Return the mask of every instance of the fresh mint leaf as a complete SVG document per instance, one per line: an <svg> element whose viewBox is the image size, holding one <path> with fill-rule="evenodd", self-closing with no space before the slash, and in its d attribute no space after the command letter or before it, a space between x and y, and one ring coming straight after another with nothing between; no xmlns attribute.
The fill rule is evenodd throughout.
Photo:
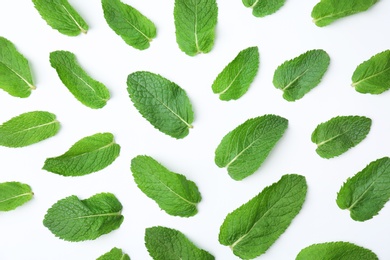
<svg viewBox="0 0 390 260"><path fill-rule="evenodd" d="M201 200L201 196L195 183L189 180L183 175L175 173L170 171L151 157L147 156L137 156L131 160L131 169L135 181L142 192L157 203L161 209L174 216L188 217L193 216L197 213L197 205Z"/></svg>
<svg viewBox="0 0 390 260"><path fill-rule="evenodd" d="M112 249L108 252L101 256L96 259L98 260L130 260L130 258L128 254L124 253L121 249L113 247L115 248Z"/></svg>
<svg viewBox="0 0 390 260"><path fill-rule="evenodd" d="M226 167L230 176L235 180L241 180L255 172L262 164L278 141L280 140L288 126L288 120L282 117L275 115L264 115L264 116L253 118L248 120L227 134L222 140L215 152L215 162L218 167Z"/></svg>
<svg viewBox="0 0 390 260"><path fill-rule="evenodd" d="M110 96L109 92L105 85L93 79L81 68L76 59L76 57L73 53L66 51L55 51L50 54L50 62L52 67L57 71L58 75L63 83L74 96L78 100L83 104L91 108L96 109L104 107Z"/></svg>
<svg viewBox="0 0 390 260"><path fill-rule="evenodd" d="M302 98L308 92L319 84L323 76L327 70L330 62L330 56L323 50L310 50L291 60L286 61L276 69L273 79L273 83L275 87L283 91L283 98L288 101L295 101Z"/></svg>
<svg viewBox="0 0 390 260"><path fill-rule="evenodd" d="M32 199L33 195L33 193L30 186L29 185L18 182L6 182L4 183L0 183L0 211L10 211L24 204Z"/></svg>
<svg viewBox="0 0 390 260"><path fill-rule="evenodd" d="M129 45L137 49L142 50L149 48L151 40L156 37L156 28L153 22L151 21L137 10L131 6L125 4L118 0L102 0L102 5L105 19L112 30L117 34Z"/></svg>
<svg viewBox="0 0 390 260"><path fill-rule="evenodd" d="M0 37L0 88L8 93L13 96L23 98L30 96L32 90L36 89L33 82L30 68L28 60L18 51L13 43L4 37Z"/></svg>
<svg viewBox="0 0 390 260"><path fill-rule="evenodd" d="M354 176L348 179L341 188L337 196L337 205L342 209L348 209L350 212L351 218L357 221L365 221L374 217L390 199L390 157L385 157L372 162Z"/></svg>
<svg viewBox="0 0 390 260"><path fill-rule="evenodd" d="M329 159L340 155L361 142L366 137L370 130L372 121L371 119L363 116L338 116L318 125L312 134L311 139L313 143L317 144L316 152L323 158Z"/></svg>
<svg viewBox="0 0 390 260"><path fill-rule="evenodd" d="M131 99L134 105L144 118L148 120L155 128L166 134L178 139L183 138L188 135L190 127L191 129L194 116L191 103L185 91L174 83L159 75L148 72L140 71L129 74L127 81L128 88L127 89Z"/></svg>
<svg viewBox="0 0 390 260"><path fill-rule="evenodd" d="M176 40L179 47L183 52L190 56L194 56L200 53L206 53L210 52L214 44L215 34L215 28L217 23L218 11L216 0L198 0L194 1L182 0L175 0L174 11L174 20L176 31Z"/></svg>
<svg viewBox="0 0 390 260"><path fill-rule="evenodd" d="M285 3L285 0L242 0L243 3L245 7L253 8L252 9L252 14L256 17L264 17L272 14L279 10Z"/></svg>
<svg viewBox="0 0 390 260"><path fill-rule="evenodd" d="M390 89L390 49L382 52L375 55L368 60L360 64L353 73L352 80L353 81L352 85L358 92L363 93L376 94L380 94Z"/></svg>
<svg viewBox="0 0 390 260"><path fill-rule="evenodd" d="M55 115L51 113L43 111L35 111L31 112L27 112L12 118L6 122L0 125L0 145L3 146L16 148L17 147L23 147L39 142L56 135L60 128L60 124L56 119Z"/></svg>
<svg viewBox="0 0 390 260"><path fill-rule="evenodd" d="M315 5L312 11L311 15L315 24L320 27L326 26L339 19L348 16L361 12L363 12L367 10L379 0L322 0Z"/></svg>
<svg viewBox="0 0 390 260"><path fill-rule="evenodd" d="M110 133L98 133L91 136L85 137L75 143L67 152L60 156L46 159L43 168L45 170L65 176L81 176L95 172L103 169L110 165L119 156L120 150L120 146L115 143L114 136Z"/></svg>
<svg viewBox="0 0 390 260"><path fill-rule="evenodd" d="M37 10L41 16L47 23L50 26L54 29L65 35L72 36L76 36L82 33L87 33L88 29L88 25L72 6L71 6L67 0L33 0L34 5Z"/></svg>
<svg viewBox="0 0 390 260"><path fill-rule="evenodd" d="M150 255L154 260L180 259L185 260L214 260L215 258L210 253L195 246L184 234L177 230L159 226L147 228L145 232L145 244Z"/></svg>
<svg viewBox="0 0 390 260"><path fill-rule="evenodd" d="M219 238L219 242L223 245L229 246L235 255L243 259L251 259L261 255L267 251L272 245L284 232L289 226L294 218L300 211L305 200L307 189L305 177L295 174L283 175L279 181L265 188L255 197L232 212L228 214L220 228Z"/></svg>
<svg viewBox="0 0 390 260"><path fill-rule="evenodd" d="M215 94L219 94L219 98L222 100L236 100L246 93L254 79L258 71L259 65L259 54L258 47L251 47L241 51L223 70L217 77L213 82L212 89Z"/></svg>
<svg viewBox="0 0 390 260"><path fill-rule="evenodd" d="M77 196L73 195L60 200L53 205L47 212L44 218L43 223L54 235L64 240L74 242L89 240L93 240L101 236L119 228L124 219L125 218L121 215L122 205L114 195L110 193L100 193L81 201Z"/></svg>
<svg viewBox="0 0 390 260"><path fill-rule="evenodd" d="M341 260L379 260L375 253L370 250L356 245L348 242L340 242L329 242L318 244L314 244L305 248L301 250L299 254L297 255L296 260L310 260L318 259Z"/></svg>

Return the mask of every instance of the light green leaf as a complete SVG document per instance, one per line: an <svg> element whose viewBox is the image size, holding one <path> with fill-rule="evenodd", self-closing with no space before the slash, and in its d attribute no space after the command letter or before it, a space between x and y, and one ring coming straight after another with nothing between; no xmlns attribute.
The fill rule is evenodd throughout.
<svg viewBox="0 0 390 260"><path fill-rule="evenodd" d="M253 118L248 120L227 134L222 140L215 152L215 162L218 167L226 167L230 176L235 180L241 180L255 172L261 165L276 144L281 138L288 126L288 120L282 117L275 115L264 115L264 116Z"/></svg>
<svg viewBox="0 0 390 260"><path fill-rule="evenodd" d="M212 89L215 94L219 94L219 98L222 100L236 100L246 93L254 79L258 71L259 65L259 52L257 47L251 47L241 51L223 70L217 77L213 82Z"/></svg>
<svg viewBox="0 0 390 260"><path fill-rule="evenodd" d="M182 0L175 0L174 13L174 20L176 31L176 40L181 50L190 56L194 56L200 53L206 53L210 52L214 44L215 34L215 28L217 23L218 11L216 0L198 0L194 1Z"/></svg>
<svg viewBox="0 0 390 260"><path fill-rule="evenodd" d="M101 108L105 106L110 97L109 91L106 86L99 82L93 79L81 68L76 59L76 57L73 53L66 51L55 51L50 54L50 62L52 67L57 71L58 75L63 83L74 96L78 100L83 104L91 108L96 109Z"/></svg>
<svg viewBox="0 0 390 260"><path fill-rule="evenodd" d="M22 54L18 52L14 44L5 38L0 36L0 88L8 93L13 96L23 98L30 96L32 90L36 89L33 82L30 67L28 61Z"/></svg>
<svg viewBox="0 0 390 260"><path fill-rule="evenodd" d="M352 80L353 81L352 85L358 92L363 93L376 94L380 94L390 89L390 49L382 52L375 55L368 60L360 64L353 73Z"/></svg>
<svg viewBox="0 0 390 260"><path fill-rule="evenodd" d="M148 120L155 128L166 134L178 139L183 138L188 135L194 116L191 103L185 91L174 83L159 75L148 72L141 71L130 74L127 79L128 90L131 99L134 105L144 118Z"/></svg>
<svg viewBox="0 0 390 260"><path fill-rule="evenodd" d="M151 21L137 10L131 6L125 4L118 0L102 0L102 5L105 19L112 30L117 34L129 45L137 49L142 50L149 48L151 40L156 37L156 28L153 22Z"/></svg>
<svg viewBox="0 0 390 260"><path fill-rule="evenodd" d="M308 92L319 84L323 76L327 70L330 62L330 56L323 50L310 50L291 60L286 61L276 69L273 79L273 83L275 87L283 91L283 98L288 101L294 101L302 98Z"/></svg>
<svg viewBox="0 0 390 260"><path fill-rule="evenodd" d="M338 156L360 143L366 137L370 130L372 122L370 118L359 116L338 116L318 125L312 134L311 139L313 143L317 144L316 152L323 158L327 158L327 159Z"/></svg>
<svg viewBox="0 0 390 260"><path fill-rule="evenodd" d="M27 112L12 118L6 122L0 125L0 145L8 147L23 147L39 142L56 135L60 128L60 124L56 119L55 115L51 113L43 111L35 111L31 112Z"/></svg>
<svg viewBox="0 0 390 260"><path fill-rule="evenodd" d="M125 218L121 215L122 205L114 195L110 193L100 193L81 201L77 196L73 195L60 200L53 205L47 212L44 218L43 223L54 235L64 240L74 242L89 240L93 240L101 236L119 228L124 219Z"/></svg>
<svg viewBox="0 0 390 260"><path fill-rule="evenodd" d="M124 253L121 249L113 247L115 248L112 249L108 252L101 256L96 259L98 260L130 260L130 258L128 254Z"/></svg>
<svg viewBox="0 0 390 260"><path fill-rule="evenodd" d="M267 187L260 193L249 201L227 215L220 229L219 238L220 243L230 247L235 255L243 259L251 259L261 255L266 252L279 237L283 234L297 214L299 213L305 200L307 189L305 177L295 174L285 175L277 182Z"/></svg>
<svg viewBox="0 0 390 260"><path fill-rule="evenodd" d="M134 179L141 191L156 202L162 210L166 211L169 214L175 216L187 217L194 216L197 212L197 205L201 200L201 196L195 183L189 180L183 175L175 173L170 171L151 157L147 156L137 156L131 160L131 169Z"/></svg>
<svg viewBox="0 0 390 260"><path fill-rule="evenodd" d="M256 17L264 17L272 14L279 10L285 3L285 0L242 0L243 3L245 7L248 7L253 9L252 14Z"/></svg>
<svg viewBox="0 0 390 260"><path fill-rule="evenodd" d="M337 205L342 209L348 209L350 212L351 218L357 221L365 221L374 217L390 199L390 158L385 157L372 162L354 176L348 179L341 188L337 196Z"/></svg>
<svg viewBox="0 0 390 260"><path fill-rule="evenodd" d="M10 211L24 204L32 199L33 195L33 193L30 186L29 185L18 182L6 182L4 183L0 183L0 211Z"/></svg>
<svg viewBox="0 0 390 260"><path fill-rule="evenodd" d="M145 244L150 255L154 260L180 259L185 260L214 260L215 258L210 253L195 246L184 234L177 230L164 227L158 226L156 227L147 228L145 232Z"/></svg>
<svg viewBox="0 0 390 260"><path fill-rule="evenodd" d="M103 169L110 165L119 156L120 150L120 146L115 143L114 136L110 133L98 133L91 136L85 137L75 143L67 152L60 156L46 159L43 168L45 170L65 176L81 176L95 172Z"/></svg>
<svg viewBox="0 0 390 260"><path fill-rule="evenodd" d="M82 33L87 33L88 29L88 25L72 6L68 2L67 0L33 0L34 5L42 17L47 23L50 26L54 29L65 35L72 36L76 36Z"/></svg>
<svg viewBox="0 0 390 260"><path fill-rule="evenodd" d="M348 242L339 242L330 242L318 244L314 244L305 248L301 250L299 254L297 255L296 260L312 260L316 259L329 260L379 260L375 253L370 250L356 245Z"/></svg>
<svg viewBox="0 0 390 260"><path fill-rule="evenodd" d="M341 18L365 11L375 4L379 0L322 0L315 5L313 9L311 14L313 21L317 26L322 27L328 25L337 20Z"/></svg>

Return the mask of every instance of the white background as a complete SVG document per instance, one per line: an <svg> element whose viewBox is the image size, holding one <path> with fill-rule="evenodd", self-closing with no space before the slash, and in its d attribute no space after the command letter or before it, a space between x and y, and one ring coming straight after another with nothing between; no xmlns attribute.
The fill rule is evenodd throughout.
<svg viewBox="0 0 390 260"><path fill-rule="evenodd" d="M181 52L176 43L173 15L173 0L125 0L156 23L158 34L147 51L139 51L129 46L109 28L104 19L100 0L69 1L88 23L91 28L86 35L68 37L52 29L41 19L30 0L0 0L0 35L12 41L30 62L37 88L27 100L13 97L0 90L0 122L4 122L15 116L28 111L43 110L56 114L62 128L56 136L28 147L16 149L0 147L0 182L18 181L30 184L35 194L33 200L11 212L0 213L0 260L25 259L41 260L62 259L95 259L113 247L122 248L133 259L150 259L144 244L144 228L160 225L180 230L199 247L207 250L220 260L237 259L228 247L220 245L218 241L219 228L226 215L256 195L265 187L279 180L283 174L298 173L306 177L309 189L304 207L287 230L260 259L294 259L301 249L314 243L333 241L349 241L373 250L380 259L390 259L390 208L387 204L376 217L363 223L352 221L347 211L340 210L335 203L336 194L345 180L364 168L369 162L390 155L389 91L376 96L357 93L351 86L351 76L357 65L374 55L389 48L390 1L380 1L367 12L345 18L322 29L314 25L310 13L317 0L290 0L276 13L265 18L255 18L239 0L218 1L219 13L214 49L209 53L190 57ZM128 97L126 82L127 75L140 69L160 74L185 89L193 105L195 115L194 128L186 138L178 141L154 129L137 111ZM220 169L214 163L214 151L223 136L247 119L270 113L279 115L289 119L289 126L285 134L262 166L256 173L240 182L232 180L225 169ZM113 192L123 205L124 222L119 229L92 241L73 243L57 239L42 223L46 211L58 200L70 195L84 199L101 192ZM189 218L173 217L160 210L156 203L144 195L135 185L130 170L130 159L141 154L151 155L172 171L181 173L197 183L203 198L196 216ZM79 139L98 132L112 132L121 148L121 154L114 163L102 171L81 177L67 178L41 170L45 159L62 154ZM322 48L331 56L331 64L320 85L296 102L287 102L272 84L273 71L284 61L295 57L308 50ZM341 156L328 160L320 158L315 152L316 146L310 141L311 133L318 124L338 115L365 115L373 120L371 131L364 141ZM49 53L56 50L68 50L75 53L81 66L94 78L105 84L113 96L102 110L94 110L86 107L77 101L63 85L49 62ZM242 50L251 46L258 46L260 53L260 67L258 75L247 93L237 101L224 102L211 92L211 84L220 71Z"/></svg>

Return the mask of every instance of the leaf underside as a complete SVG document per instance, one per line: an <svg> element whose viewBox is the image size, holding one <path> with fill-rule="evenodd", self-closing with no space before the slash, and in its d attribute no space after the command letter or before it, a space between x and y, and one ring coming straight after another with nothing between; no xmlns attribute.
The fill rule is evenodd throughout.
<svg viewBox="0 0 390 260"><path fill-rule="evenodd" d="M179 139L187 136L194 120L194 116L191 103L185 91L174 83L159 75L148 72L140 71L132 73L128 76L127 83L128 86L127 90L134 105L143 117L149 121L156 129L172 137Z"/></svg>
<svg viewBox="0 0 390 260"><path fill-rule="evenodd" d="M261 255L267 251L272 245L285 231L289 226L295 217L300 211L305 200L307 189L305 177L295 174L283 175L279 181L263 189L263 191L246 203L227 215L223 223L220 228L219 238L219 242L223 245L229 246L235 255L243 259L251 259Z"/></svg>
<svg viewBox="0 0 390 260"><path fill-rule="evenodd" d="M195 183L189 180L183 175L175 173L170 171L151 157L147 156L137 156L131 160L131 169L135 182L142 192L157 203L161 209L174 216L188 217L193 216L197 213L197 205L201 200L201 196Z"/></svg>
<svg viewBox="0 0 390 260"><path fill-rule="evenodd" d="M354 176L346 181L338 193L336 203L342 209L348 209L350 212L351 218L357 221L365 221L370 219L379 213L379 212L390 199L390 158L385 157L372 162Z"/></svg>
<svg viewBox="0 0 390 260"><path fill-rule="evenodd" d="M272 14L279 10L285 3L285 0L242 0L243 3L245 7L253 8L252 9L252 14L256 17L264 17Z"/></svg>
<svg viewBox="0 0 390 260"><path fill-rule="evenodd" d="M15 45L4 37L0 37L0 88L7 92L9 94L16 97L25 98L30 96L31 91L35 89L28 60L16 49Z"/></svg>
<svg viewBox="0 0 390 260"><path fill-rule="evenodd" d="M317 144L316 152L323 158L332 158L341 155L351 148L355 146L365 139L370 130L372 121L371 119L363 116L339 116L331 119L326 122L319 124L313 132L311 139L313 143Z"/></svg>
<svg viewBox="0 0 390 260"><path fill-rule="evenodd" d="M199 248L192 243L184 234L177 230L159 226L154 227L146 228L145 235L145 245L151 257L155 260L178 259L188 260L192 259L201 260L214 260L215 258L208 252Z"/></svg>
<svg viewBox="0 0 390 260"><path fill-rule="evenodd" d="M24 204L32 199L33 195L33 193L30 186L29 185L18 182L3 182L5 183L0 183L0 211L10 211Z"/></svg>

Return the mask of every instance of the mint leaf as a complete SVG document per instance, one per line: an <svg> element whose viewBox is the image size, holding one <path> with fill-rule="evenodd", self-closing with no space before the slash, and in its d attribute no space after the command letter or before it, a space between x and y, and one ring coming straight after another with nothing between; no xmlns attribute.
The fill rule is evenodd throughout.
<svg viewBox="0 0 390 260"><path fill-rule="evenodd" d="M310 50L291 60L286 61L276 69L273 79L273 83L275 87L283 91L283 98L288 101L294 101L302 98L308 92L319 84L323 76L327 70L330 62L330 56L323 50Z"/></svg>
<svg viewBox="0 0 390 260"><path fill-rule="evenodd" d="M56 120L56 116L51 113L43 111L34 111L32 112L27 112L12 118L6 122L0 125L0 145L3 146L16 148L17 147L23 147L39 142L56 135L59 130L60 126L59 122Z"/></svg>
<svg viewBox="0 0 390 260"><path fill-rule="evenodd" d="M200 249L193 244L184 234L177 230L164 227L158 226L156 227L147 228L145 232L145 244L150 255L154 260L178 259L187 260L211 260L216 259L211 254L204 250Z"/></svg>
<svg viewBox="0 0 390 260"><path fill-rule="evenodd" d="M306 260L320 259L349 260L379 260L375 253L370 250L356 245L348 242L339 242L330 242L318 244L314 244L305 248L301 250L299 254L297 255L296 260Z"/></svg>
<svg viewBox="0 0 390 260"><path fill-rule="evenodd" d="M272 14L279 10L285 3L285 0L242 0L243 3L245 7L253 8L252 13L255 17L264 17Z"/></svg>
<svg viewBox="0 0 390 260"><path fill-rule="evenodd" d="M313 143L317 144L316 152L323 158L332 158L340 155L361 142L366 137L370 130L372 122L370 118L359 116L338 116L318 125L312 134L311 139Z"/></svg>
<svg viewBox="0 0 390 260"><path fill-rule="evenodd" d="M361 12L368 10L371 6L375 4L379 0L344 0L342 1L338 0L322 0L315 5L312 11L311 15L315 24L320 27L326 26L339 19L348 16Z"/></svg>
<svg viewBox="0 0 390 260"><path fill-rule="evenodd" d="M307 187L305 177L295 174L285 175L277 182L265 188L255 197L232 212L228 214L220 228L219 241L222 245L230 246L234 254L243 259L252 259L266 252L271 246L288 227L292 221L301 209L306 197Z"/></svg>
<svg viewBox="0 0 390 260"><path fill-rule="evenodd" d="M375 55L368 60L360 64L353 73L352 80L353 81L352 85L358 92L363 93L376 94L380 94L390 89L390 49L382 52Z"/></svg>
<svg viewBox="0 0 390 260"><path fill-rule="evenodd" d="M130 260L130 257L121 250L122 249L116 248L115 247L108 252L101 256L96 259L98 260Z"/></svg>
<svg viewBox="0 0 390 260"><path fill-rule="evenodd" d="M227 134L222 140L215 152L215 162L218 167L226 167L230 176L235 180L241 180L255 172L259 168L278 141L282 136L287 128L288 124L288 120L282 117L275 115L264 115L264 116L253 118L248 120Z"/></svg>
<svg viewBox="0 0 390 260"><path fill-rule="evenodd" d="M175 0L174 11L174 20L176 31L176 41L180 49L189 56L194 56L200 53L206 53L210 52L214 44L215 32L215 28L217 23L218 11L216 0L199 0L195 1L181 0Z"/></svg>
<svg viewBox="0 0 390 260"><path fill-rule="evenodd" d="M76 36L82 33L87 33L88 29L88 25L72 6L68 2L67 0L33 0L34 5L42 17L47 23L50 26L54 29L65 35L72 36Z"/></svg>
<svg viewBox="0 0 390 260"><path fill-rule="evenodd" d="M76 57L73 53L66 51L55 51L50 54L50 62L52 67L57 71L58 75L63 83L74 96L78 100L83 104L91 108L96 109L104 107L110 96L109 92L105 85L93 79L81 68L76 59Z"/></svg>
<svg viewBox="0 0 390 260"><path fill-rule="evenodd" d="M189 131L192 127L191 123L193 122L194 117L191 103L185 91L174 83L159 75L148 72L140 71L130 74L127 79L128 92L134 105L144 118L148 120L155 128L166 134L178 139L183 138L188 135Z"/></svg>
<svg viewBox="0 0 390 260"><path fill-rule="evenodd" d="M95 172L103 169L110 165L119 156L120 150L120 146L115 143L114 136L110 133L98 133L91 136L85 137L75 143L67 152L60 156L46 159L43 168L45 170L65 176L81 176Z"/></svg>
<svg viewBox="0 0 390 260"><path fill-rule="evenodd" d="M122 205L112 193L100 193L81 201L77 196L73 195L60 200L53 205L47 212L44 218L43 223L54 235L64 240L74 242L89 240L93 240L101 236L119 228L124 219L125 218L121 215Z"/></svg>
<svg viewBox="0 0 390 260"><path fill-rule="evenodd" d="M23 98L30 96L32 90L36 88L33 82L30 67L28 61L22 54L18 52L14 44L5 38L0 36L0 88L8 93L13 96Z"/></svg>
<svg viewBox="0 0 390 260"><path fill-rule="evenodd" d="M0 211L10 211L24 204L32 199L33 195L33 193L30 186L29 185L18 182L6 182L4 183L0 183Z"/></svg>
<svg viewBox="0 0 390 260"><path fill-rule="evenodd" d="M137 10L131 6L125 4L118 0L102 0L102 5L104 13L105 18L107 23L113 31L117 34L129 45L137 49L142 50L149 48L151 40L156 37L156 28L153 22L151 21Z"/></svg>
<svg viewBox="0 0 390 260"><path fill-rule="evenodd" d="M151 157L147 156L137 156L131 160L131 169L135 181L142 192L157 203L161 209L174 216L188 217L193 216L197 213L197 205L201 200L201 196L195 183L186 179L185 175L178 174L170 171Z"/></svg>
<svg viewBox="0 0 390 260"><path fill-rule="evenodd" d="M342 209L349 209L351 216L351 218L357 221L365 221L374 217L390 199L390 158L385 157L372 162L354 176L348 179L341 188L337 196L337 205Z"/></svg>
<svg viewBox="0 0 390 260"><path fill-rule="evenodd" d="M254 79L258 71L259 65L259 52L257 47L251 47L241 51L223 70L217 77L213 82L212 89L215 94L219 94L219 98L222 100L236 100L246 93Z"/></svg>

